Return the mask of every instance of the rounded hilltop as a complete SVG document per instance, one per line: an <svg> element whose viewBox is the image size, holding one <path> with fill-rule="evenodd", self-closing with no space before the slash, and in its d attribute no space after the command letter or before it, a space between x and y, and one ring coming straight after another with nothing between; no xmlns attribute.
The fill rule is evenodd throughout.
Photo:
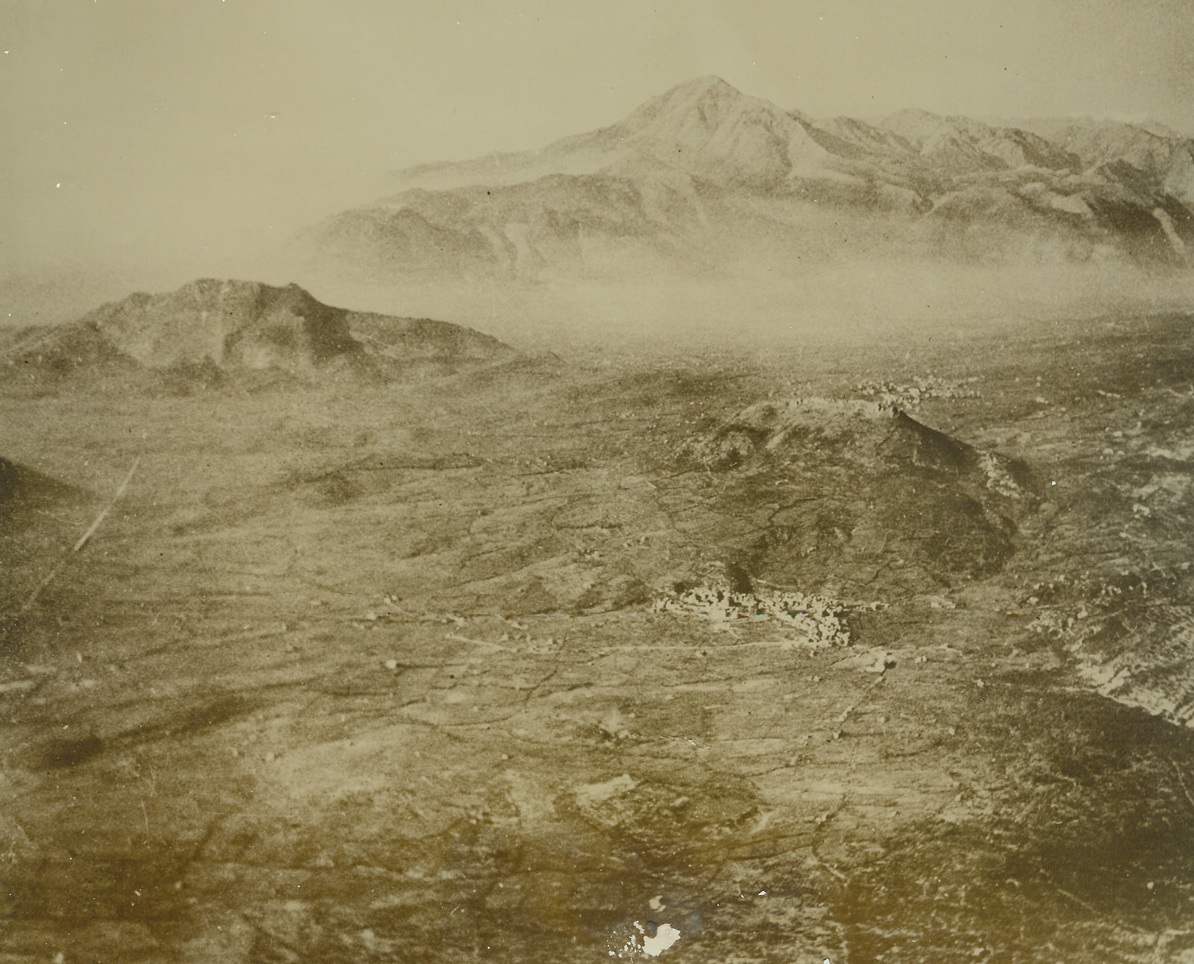
<svg viewBox="0 0 1194 964"><path fill-rule="evenodd" d="M1000 572L1017 549L1019 522L1035 510L1038 486L1028 465L995 452L985 451L921 423L894 405L872 401L808 397L752 404L711 431L688 438L677 454L719 478L716 491L736 520L747 519L751 524L730 526L717 541L715 555L735 562L753 577L783 585L826 587L834 592L861 593L881 571L894 587L919 592Z"/></svg>
<svg viewBox="0 0 1194 964"><path fill-rule="evenodd" d="M357 312L325 304L295 283L279 286L248 280L201 278L165 294L136 293L93 310L75 322L54 328L25 330L10 349L8 364L61 374L114 369L184 370L197 368L218 372L274 370L298 374L347 369L370 374L400 374L405 367L433 363L445 368L505 360L515 355L514 350L490 336L450 323Z"/></svg>
<svg viewBox="0 0 1194 964"><path fill-rule="evenodd" d="M170 293L154 295L139 294L105 305L85 317L119 350L150 369L190 364L213 364L219 368L262 368L311 369L338 356L355 354L361 350L348 329L345 310L324 305L299 286L274 287L257 281L203 279L193 281Z"/></svg>

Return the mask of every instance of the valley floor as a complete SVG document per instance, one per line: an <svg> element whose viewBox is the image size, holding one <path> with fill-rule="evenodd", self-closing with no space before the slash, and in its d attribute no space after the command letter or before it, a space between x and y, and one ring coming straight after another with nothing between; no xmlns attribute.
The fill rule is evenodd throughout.
<svg viewBox="0 0 1194 964"><path fill-rule="evenodd" d="M0 534L0 847L0 961L581 961L658 956L683 961L1194 961L1194 772L1191 537L1194 523L1194 327L1178 315L1090 322L839 353L830 346L638 359L543 361L411 384L236 388L158 395L10 383L3 389L4 457L91 493L5 514ZM998 573L921 585L879 547L873 575L837 586L851 638L816 642L781 621L665 612L652 604L681 583L714 576L726 553L783 511L800 515L800 491L765 501L738 474L699 470L674 457L684 441L765 397L891 397L932 428L1027 461L1041 481L1039 504L1018 526L1015 554ZM69 551L139 458L128 489L83 549Z"/></svg>

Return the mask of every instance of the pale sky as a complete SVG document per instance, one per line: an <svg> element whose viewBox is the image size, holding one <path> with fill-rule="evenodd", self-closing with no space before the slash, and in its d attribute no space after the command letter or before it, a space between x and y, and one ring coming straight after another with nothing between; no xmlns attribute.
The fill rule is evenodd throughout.
<svg viewBox="0 0 1194 964"><path fill-rule="evenodd" d="M530 148L616 121L646 99L696 75L717 74L746 92L815 115L878 116L905 107L984 116L1091 114L1154 119L1194 133L1194 0L786 0L228 0L0 0L0 270L35 262L201 261L278 242L304 224L379 193L383 172L412 164Z"/></svg>

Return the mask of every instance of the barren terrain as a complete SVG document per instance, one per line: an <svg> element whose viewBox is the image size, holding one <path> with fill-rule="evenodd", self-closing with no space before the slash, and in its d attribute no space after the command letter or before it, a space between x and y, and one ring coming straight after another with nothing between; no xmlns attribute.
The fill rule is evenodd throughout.
<svg viewBox="0 0 1194 964"><path fill-rule="evenodd" d="M682 961L1194 961L1194 756L1190 554L1194 347L1188 315L1126 316L999 329L893 345L778 344L769 350L609 351L503 361L481 371L401 380L169 380L127 391L118 379L4 378L0 548L0 961L333 961L600 960L657 955ZM126 490L83 547L72 549L135 466Z"/></svg>

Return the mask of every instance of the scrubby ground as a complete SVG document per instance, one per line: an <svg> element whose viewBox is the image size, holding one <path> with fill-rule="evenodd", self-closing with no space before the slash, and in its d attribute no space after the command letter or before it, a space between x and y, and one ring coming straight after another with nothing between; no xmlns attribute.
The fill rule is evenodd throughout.
<svg viewBox="0 0 1194 964"><path fill-rule="evenodd" d="M1194 740L1189 721L1194 336L1189 318L1155 316L917 343L893 364L888 345L844 359L830 348L800 352L537 363L414 384L221 385L154 394L6 387L2 454L28 482L19 508L4 502L0 695L0 961L140 961L601 960L655 955L687 961L1194 961ZM900 424L850 421L879 396L904 408L918 430ZM88 544L70 551L139 457L132 483Z"/></svg>

